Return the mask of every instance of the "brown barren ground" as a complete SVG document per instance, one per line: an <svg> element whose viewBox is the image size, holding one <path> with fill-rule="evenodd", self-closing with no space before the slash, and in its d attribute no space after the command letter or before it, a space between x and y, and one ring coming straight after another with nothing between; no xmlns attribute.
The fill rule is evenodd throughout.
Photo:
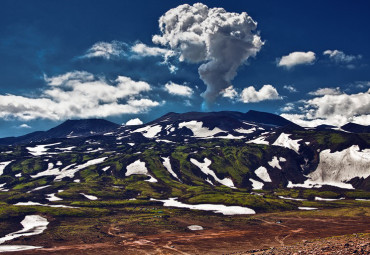
<svg viewBox="0 0 370 255"><path fill-rule="evenodd" d="M77 240L65 243L57 242L54 245L53 240L40 240L37 236L32 236L32 243L26 240L20 240L21 244L38 245L44 245L47 241L50 248L44 248L35 250L9 253L10 254L131 254L240 254L350 254L345 252L344 245L351 245L360 239L353 235L350 241L346 236L341 242L331 241L333 245L324 241L311 241L316 239L358 233L370 233L370 217L365 216L353 217L321 217L291 213L284 216L277 214L266 214L256 215L250 223L230 226L212 221L206 221L200 222L194 219L179 217L175 219L179 225L184 226L183 231L176 231L162 230L158 233L152 234L148 232L143 233L139 226L137 230L131 228L125 231L124 226L111 224L107 226L102 226L100 230L103 234L99 242L88 243ZM343 253L332 253L320 250L309 253L324 243L323 249L326 245L331 247L337 243L340 251L343 247ZM369 249L369 235L361 235L362 241L358 243L359 251ZM205 230L197 231L186 230L186 226L194 224L203 226ZM293 246L289 246L303 241L304 243ZM302 253L305 247L307 253Z"/></svg>

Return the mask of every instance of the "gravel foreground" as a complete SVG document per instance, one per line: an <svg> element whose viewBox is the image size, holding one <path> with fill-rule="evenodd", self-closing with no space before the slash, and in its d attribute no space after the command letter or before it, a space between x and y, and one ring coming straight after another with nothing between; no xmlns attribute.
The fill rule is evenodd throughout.
<svg viewBox="0 0 370 255"><path fill-rule="evenodd" d="M249 251L245 253L243 252L238 254L273 255L283 254L289 255L322 254L344 255L355 254L370 254L370 232L365 234L356 234L343 236L339 236L327 238L320 238L315 240L309 241L306 240L301 242L294 245L288 246L277 247L266 250L255 250Z"/></svg>

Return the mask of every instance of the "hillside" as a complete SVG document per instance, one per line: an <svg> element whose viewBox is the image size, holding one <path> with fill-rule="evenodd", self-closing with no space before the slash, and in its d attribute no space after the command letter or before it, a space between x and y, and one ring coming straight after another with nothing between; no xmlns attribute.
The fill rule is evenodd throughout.
<svg viewBox="0 0 370 255"><path fill-rule="evenodd" d="M132 227L136 223L153 225L163 230L178 224L166 222L175 214L186 211L191 215L197 212L201 215L248 215L295 211L352 208L366 208L370 197L370 134L328 129L305 129L278 116L266 113L252 112L245 113L231 112L187 113L183 114L169 113L147 124L135 126L119 126L102 120L68 121L42 134L41 138L28 143L24 137L0 147L0 218L7 222L18 221L24 216L34 213L60 219L70 218L79 223L78 217L97 220L100 216L109 222L123 213L133 217L125 223ZM137 214L137 207L144 211ZM152 231L150 227L142 231ZM81 236L89 234L82 231Z"/></svg>

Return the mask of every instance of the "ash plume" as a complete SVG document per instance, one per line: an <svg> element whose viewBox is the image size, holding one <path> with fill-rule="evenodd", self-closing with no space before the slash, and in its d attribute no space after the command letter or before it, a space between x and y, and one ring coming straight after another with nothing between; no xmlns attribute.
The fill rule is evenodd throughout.
<svg viewBox="0 0 370 255"><path fill-rule="evenodd" d="M161 34L153 36L152 41L156 44L169 47L180 54L180 61L186 61L192 63L201 63L198 70L200 77L206 85L207 89L202 95L205 101L205 105L210 107L222 91L230 86L233 79L237 74L237 69L241 65L250 57L254 57L259 51L264 44L259 34L255 32L257 24L246 12L238 13L228 12L221 8L210 8L200 2L193 5L184 4L170 10L160 17L159 24Z"/></svg>

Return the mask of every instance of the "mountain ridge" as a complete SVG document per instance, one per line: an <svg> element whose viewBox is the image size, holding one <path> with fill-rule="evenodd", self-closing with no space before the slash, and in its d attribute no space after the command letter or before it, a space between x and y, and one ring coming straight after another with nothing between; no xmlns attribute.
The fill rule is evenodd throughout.
<svg viewBox="0 0 370 255"><path fill-rule="evenodd" d="M198 125L202 122L202 127L211 129L218 128L226 133L230 134L236 137L241 134L234 130L251 130L253 127L253 123L259 126L260 130L264 129L268 130L276 127L280 127L287 131L292 130L304 130L304 128L278 115L260 111L250 110L246 113L235 111L203 112L190 112L180 113L170 112L156 119L144 124L128 126L118 124L102 119L89 119L67 120L60 124L46 131L37 131L17 137L8 137L0 138L0 145L7 145L26 144L32 142L39 142L57 138L80 137L86 137L100 135L109 132L119 132L119 130L130 130L136 127L146 127L166 123L169 125L174 123L178 124L193 121L193 124ZM370 132L370 126L366 126L353 123L348 123L339 128L345 131L355 133L366 133ZM184 127L177 132L171 134L171 136L176 136L191 135L191 130L183 124ZM328 125L320 125L314 129L321 130L337 130L338 128ZM218 136L222 136L221 132ZM161 135L167 136L162 133Z"/></svg>

